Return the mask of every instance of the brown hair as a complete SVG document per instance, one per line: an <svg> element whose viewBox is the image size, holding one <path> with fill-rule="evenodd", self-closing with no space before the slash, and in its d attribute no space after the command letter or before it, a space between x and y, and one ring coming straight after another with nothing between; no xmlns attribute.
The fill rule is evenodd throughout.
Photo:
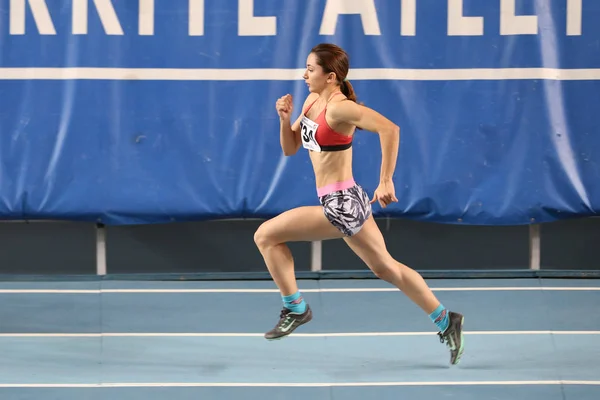
<svg viewBox="0 0 600 400"><path fill-rule="evenodd" d="M329 73L335 73L342 92L349 100L356 102L357 98L352 85L347 79L347 76L349 68L349 58L346 52L340 47L334 44L323 43L314 47L311 51L317 57L317 64L321 66L326 74Z"/></svg>

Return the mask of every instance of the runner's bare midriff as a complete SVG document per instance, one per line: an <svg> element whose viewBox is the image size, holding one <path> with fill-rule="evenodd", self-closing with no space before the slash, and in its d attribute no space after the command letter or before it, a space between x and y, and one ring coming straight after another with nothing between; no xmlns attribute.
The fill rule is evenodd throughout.
<svg viewBox="0 0 600 400"><path fill-rule="evenodd" d="M339 182L343 182L353 178L352 171L352 148L346 150L334 152L310 152L310 156L314 171L315 174L316 186L320 187Z"/></svg>

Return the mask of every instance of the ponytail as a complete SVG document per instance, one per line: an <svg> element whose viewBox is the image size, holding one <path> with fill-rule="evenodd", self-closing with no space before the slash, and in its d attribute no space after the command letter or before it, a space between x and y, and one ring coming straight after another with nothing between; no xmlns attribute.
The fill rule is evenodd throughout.
<svg viewBox="0 0 600 400"><path fill-rule="evenodd" d="M357 102L357 98L352 85L347 79L342 82L341 89L342 93L350 100L354 102Z"/></svg>
<svg viewBox="0 0 600 400"><path fill-rule="evenodd" d="M352 101L361 105L365 105L362 102L360 103L357 102L357 97L352 85L349 80L346 79L342 81L341 88L342 93L346 96L348 100ZM355 127L359 130L362 130L362 128L358 126Z"/></svg>

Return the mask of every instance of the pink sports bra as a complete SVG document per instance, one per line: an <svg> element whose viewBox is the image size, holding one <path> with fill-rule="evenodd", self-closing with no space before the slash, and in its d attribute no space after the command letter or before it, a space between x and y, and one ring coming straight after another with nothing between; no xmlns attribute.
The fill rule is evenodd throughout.
<svg viewBox="0 0 600 400"><path fill-rule="evenodd" d="M348 149L352 146L353 136L349 135L345 135L335 131L328 124L325 117L327 105L314 121L310 120L306 115L316 101L316 99L303 113L303 117L300 124L301 132L301 138L303 147L309 150L318 152L325 151L339 151ZM335 92L329 99L327 103L337 94L341 94L341 92Z"/></svg>

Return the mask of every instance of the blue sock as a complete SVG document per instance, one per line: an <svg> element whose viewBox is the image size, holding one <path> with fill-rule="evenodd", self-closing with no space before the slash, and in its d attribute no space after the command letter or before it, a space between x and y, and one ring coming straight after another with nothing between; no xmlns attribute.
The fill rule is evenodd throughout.
<svg viewBox="0 0 600 400"><path fill-rule="evenodd" d="M299 313L304 313L306 309L306 304L302 296L299 291L289 296L282 296L283 301L284 303L284 307L294 312Z"/></svg>
<svg viewBox="0 0 600 400"><path fill-rule="evenodd" d="M449 324L448 312L444 306L440 304L437 309L432 312L429 316L433 322L438 328L440 332L444 332L447 328Z"/></svg>

